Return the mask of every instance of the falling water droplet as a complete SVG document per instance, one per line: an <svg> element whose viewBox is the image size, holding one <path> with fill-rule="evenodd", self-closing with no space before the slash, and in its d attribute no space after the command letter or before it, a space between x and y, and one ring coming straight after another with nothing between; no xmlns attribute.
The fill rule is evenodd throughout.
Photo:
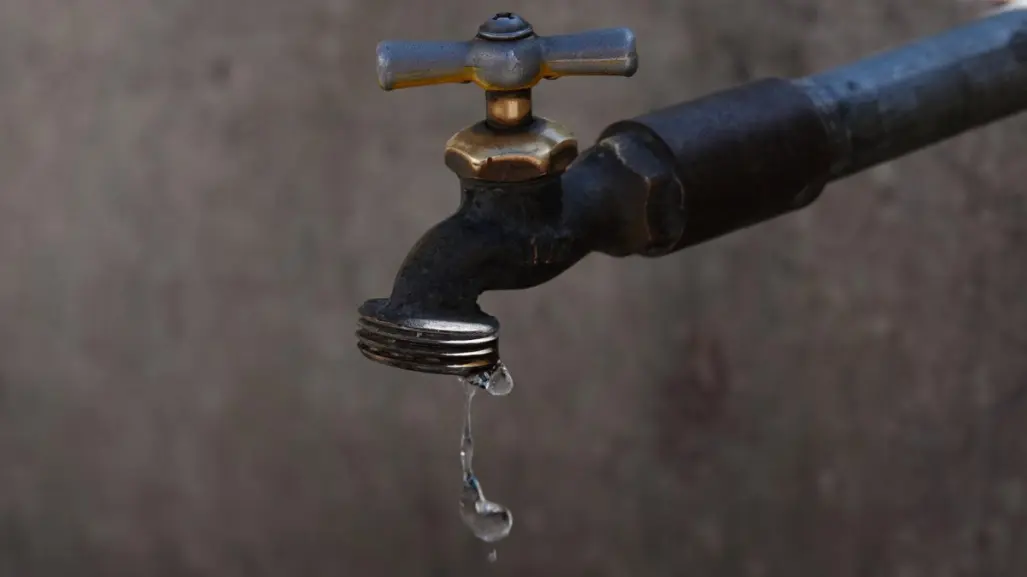
<svg viewBox="0 0 1027 577"><path fill-rule="evenodd" d="M495 563L497 559L497 551L494 549L489 553L488 557L488 561L491 563Z"/></svg>
<svg viewBox="0 0 1027 577"><path fill-rule="evenodd" d="M461 378L465 391L466 407L461 446L461 457L463 480L460 497L460 509L461 517L477 538L487 542L496 542L506 537L511 531L513 520L511 511L505 507L486 498L479 481L473 471L473 439L471 427L471 416L472 402L475 392L479 389L483 389L495 395L504 395L509 393L513 386L513 382L507 370L500 364L492 371Z"/></svg>

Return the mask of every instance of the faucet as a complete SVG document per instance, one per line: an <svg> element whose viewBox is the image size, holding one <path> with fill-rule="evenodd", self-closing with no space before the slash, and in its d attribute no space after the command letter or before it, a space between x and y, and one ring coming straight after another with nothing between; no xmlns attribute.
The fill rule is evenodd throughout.
<svg viewBox="0 0 1027 577"><path fill-rule="evenodd" d="M659 257L811 205L829 183L1027 109L1027 11L1011 9L829 71L798 79L771 78L758 80L609 125L592 146L579 153L577 141L565 127L534 114L530 90L542 80L571 76L633 76L639 63L634 33L624 28L542 37L521 16L502 12L483 22L473 40L457 42L383 41L377 47L379 85L388 90L452 83L473 83L485 90L485 119L458 132L445 144L445 164L458 178L462 198L455 213L429 230L413 247L398 271L390 297L368 300L359 308L358 349L372 361L410 371L468 376L497 366L499 321L480 309L476 299L485 291L528 289L551 280L594 251L612 256Z"/></svg>

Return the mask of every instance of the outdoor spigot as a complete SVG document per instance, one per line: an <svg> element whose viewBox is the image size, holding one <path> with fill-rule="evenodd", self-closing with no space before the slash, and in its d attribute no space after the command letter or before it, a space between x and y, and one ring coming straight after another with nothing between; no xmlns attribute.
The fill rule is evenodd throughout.
<svg viewBox="0 0 1027 577"><path fill-rule="evenodd" d="M483 23L472 40L456 42L383 41L377 47L379 85L387 90L451 83L473 83L485 90L485 119L457 133L445 144L445 163L458 177L498 182L524 181L562 172L578 154L577 142L569 130L558 124L533 115L531 89L542 80L571 76L633 76L638 66L634 35L629 29L619 28L545 37L537 36L529 22L509 12L497 14Z"/></svg>
<svg viewBox="0 0 1027 577"><path fill-rule="evenodd" d="M454 135L447 144L446 163L460 178L462 201L457 212L428 231L412 249L397 273L390 298L365 301L358 322L358 348L368 358L394 367L423 372L465 375L489 369L498 362L498 321L478 308L477 299L485 291L528 289L553 279L590 253L660 257L811 205L829 183L1027 109L1027 10L1018 7L826 72L795 79L764 78L609 125L591 147L579 152L568 131L531 113L530 89L542 79L570 75L633 75L638 65L632 33L622 29L543 38L513 14L500 14L483 24L475 38L464 43L384 42L378 46L378 78L384 90L449 82L474 82L486 90L486 119Z"/></svg>
<svg viewBox="0 0 1027 577"><path fill-rule="evenodd" d="M542 80L571 76L633 76L638 66L634 34L623 28L545 37L538 36L527 21L512 13L500 13L485 21L471 40L454 42L384 41L377 46L377 74L381 89L390 90L447 83L473 83L485 90L485 119L454 134L445 145L445 164L460 178L462 201L458 212L426 233L405 259L388 299L370 299L359 309L358 348L367 358L391 366L421 372L467 375L488 369L499 362L498 321L478 308L477 299L482 291L527 288L547 281L567 269L590 251L564 220L575 213L563 198L560 177L578 155L578 143L567 128L532 113L531 89Z"/></svg>

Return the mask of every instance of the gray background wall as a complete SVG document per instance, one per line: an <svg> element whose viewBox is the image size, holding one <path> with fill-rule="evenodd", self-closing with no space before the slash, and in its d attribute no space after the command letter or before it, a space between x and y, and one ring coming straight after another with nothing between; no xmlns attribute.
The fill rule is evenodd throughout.
<svg viewBox="0 0 1027 577"><path fill-rule="evenodd" d="M519 385L512 396L478 403L479 472L491 496L513 507L516 524L493 566L456 516L461 392L450 379L402 373L365 362L353 347L354 308L365 298L386 295L397 265L418 235L456 207L457 185L440 160L443 141L482 113L480 92L464 85L381 94L374 79L374 44L382 38L465 38L496 9L519 10L543 34L625 24L638 34L642 68L634 79L566 79L537 89L537 110L575 128L586 144L613 121L758 76L807 74L957 23L968 12L951 1L834 0L544 1L400 0L0 0L0 573L3 577L450 575L957 576L1027 574L1027 162L1027 119L1014 119L847 180L806 211L662 260L590 258L546 287L483 299L504 324L504 355Z"/></svg>

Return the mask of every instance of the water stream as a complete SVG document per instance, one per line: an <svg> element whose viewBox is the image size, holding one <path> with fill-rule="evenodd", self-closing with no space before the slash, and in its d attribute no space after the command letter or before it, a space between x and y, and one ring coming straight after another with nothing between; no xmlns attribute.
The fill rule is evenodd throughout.
<svg viewBox="0 0 1027 577"><path fill-rule="evenodd" d="M487 499L480 482L473 471L474 444L471 425L472 401L477 390L483 390L495 396L503 396L510 393L514 384L510 373L500 361L493 370L461 378L461 383L465 391L465 417L460 450L463 478L460 496L460 514L464 522L473 532L477 538L489 543L494 543L508 536L512 528L513 520L511 511L502 505ZM489 556L490 561L495 561L495 550Z"/></svg>

